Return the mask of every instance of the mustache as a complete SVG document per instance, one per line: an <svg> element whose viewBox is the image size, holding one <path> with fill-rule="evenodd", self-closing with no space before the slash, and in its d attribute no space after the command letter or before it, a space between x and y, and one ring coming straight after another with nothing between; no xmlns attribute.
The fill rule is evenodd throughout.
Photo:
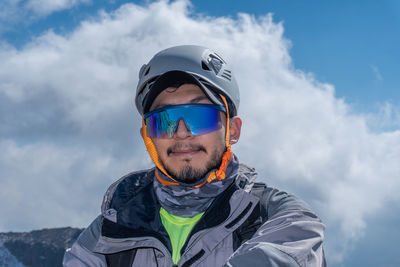
<svg viewBox="0 0 400 267"><path fill-rule="evenodd" d="M206 151L205 147L199 144L194 144L180 143L176 143L176 144L172 146L167 149L167 155L169 155L175 151L184 150L197 150L201 151L206 152Z"/></svg>

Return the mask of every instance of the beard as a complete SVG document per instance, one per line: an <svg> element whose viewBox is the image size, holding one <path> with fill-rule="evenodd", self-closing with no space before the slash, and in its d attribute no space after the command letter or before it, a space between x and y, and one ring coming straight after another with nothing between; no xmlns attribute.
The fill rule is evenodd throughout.
<svg viewBox="0 0 400 267"><path fill-rule="evenodd" d="M213 169L218 169L221 165L223 153L224 153L224 149L219 149L217 148L212 151L211 157L205 164L204 168L195 168L190 165L190 160L186 160L187 164L179 170L177 171L172 170L168 165L163 164L167 172L175 179L180 182L191 184L203 179L208 172Z"/></svg>

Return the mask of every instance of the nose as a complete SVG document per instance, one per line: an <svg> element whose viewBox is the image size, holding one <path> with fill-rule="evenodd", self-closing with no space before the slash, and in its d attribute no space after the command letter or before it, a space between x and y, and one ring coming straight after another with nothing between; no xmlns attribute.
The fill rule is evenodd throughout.
<svg viewBox="0 0 400 267"><path fill-rule="evenodd" d="M192 134L187 128L185 122L181 119L180 118L177 129L174 136L175 136L175 138L183 139L188 137L192 136Z"/></svg>

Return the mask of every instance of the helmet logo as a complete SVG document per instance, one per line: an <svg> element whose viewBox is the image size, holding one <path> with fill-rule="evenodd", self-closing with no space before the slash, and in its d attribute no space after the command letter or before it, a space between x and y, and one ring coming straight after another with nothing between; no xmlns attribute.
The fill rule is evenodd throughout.
<svg viewBox="0 0 400 267"><path fill-rule="evenodd" d="M221 58L214 54L210 54L208 60L207 60L209 64L212 68L216 75L220 72L221 69L223 64L225 64L225 63Z"/></svg>

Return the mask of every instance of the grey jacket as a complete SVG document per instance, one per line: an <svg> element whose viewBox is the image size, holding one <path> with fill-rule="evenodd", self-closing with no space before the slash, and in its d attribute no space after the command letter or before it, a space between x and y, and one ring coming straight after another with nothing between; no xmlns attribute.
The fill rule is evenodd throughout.
<svg viewBox="0 0 400 267"><path fill-rule="evenodd" d="M325 227L309 206L297 198L284 192L254 182L255 171L241 164L235 181L221 194L216 198L200 220L192 230L181 252L181 258L177 266L252 266L326 266L322 244ZM96 266L153 266L168 267L173 266L171 255L171 244L166 231L161 222L159 214L160 205L157 200L152 183L154 176L154 169L129 174L111 185L105 195L102 207L102 212L79 237L72 247L64 254L63 267Z"/></svg>

